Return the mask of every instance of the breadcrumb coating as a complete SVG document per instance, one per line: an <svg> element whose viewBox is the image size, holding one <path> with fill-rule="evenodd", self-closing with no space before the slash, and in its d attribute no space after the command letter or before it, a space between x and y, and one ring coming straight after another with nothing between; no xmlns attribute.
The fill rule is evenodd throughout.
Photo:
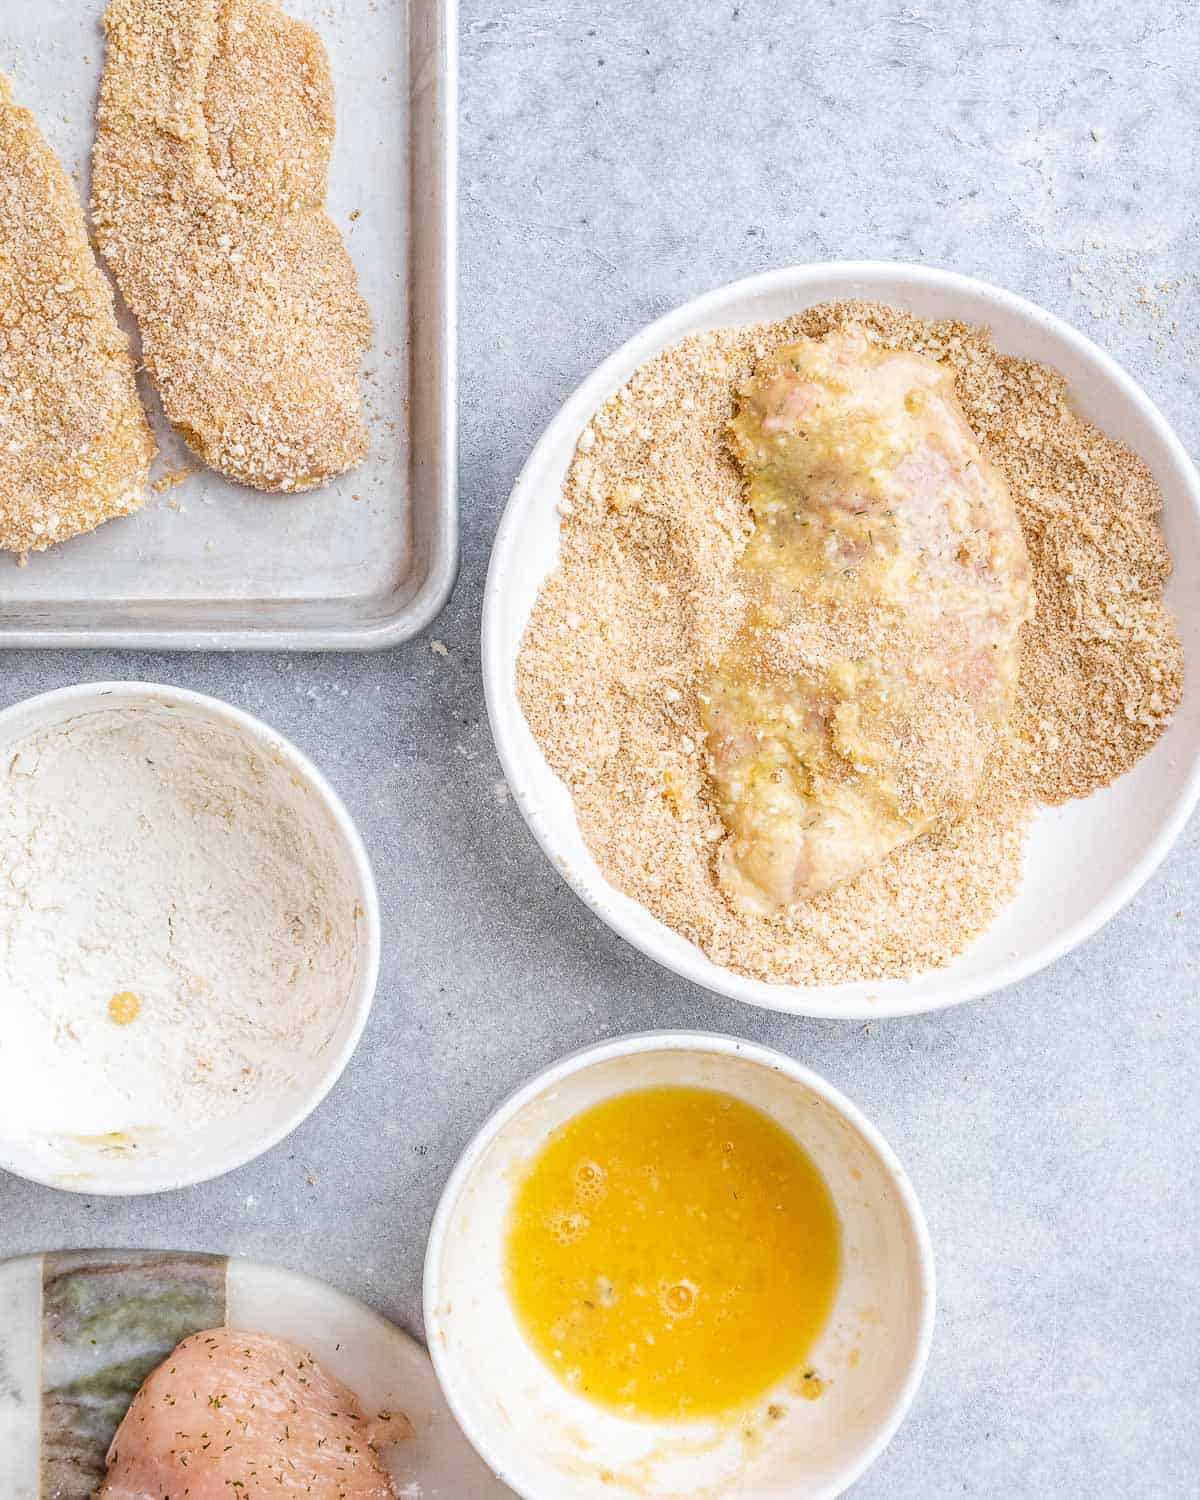
<svg viewBox="0 0 1200 1500"><path fill-rule="evenodd" d="M79 196L29 111L14 103L9 80L0 74L0 550L22 554L43 549L138 509L145 500L145 485L155 446L137 391L128 342L117 324L112 293L89 245Z"/></svg>
<svg viewBox="0 0 1200 1500"><path fill-rule="evenodd" d="M762 979L812 985L898 978L945 965L987 928L1020 886L1025 828L1036 807L1087 795L1130 769L1159 740L1181 698L1184 662L1176 625L1162 598L1171 562L1158 522L1162 498L1144 461L1073 412L1065 379L1051 368L997 352L986 329L949 320L927 321L881 304L849 302L815 306L781 323L713 330L684 340L647 361L585 426L562 491L561 564L542 584L518 654L517 685L525 716L548 761L570 790L581 831L605 878L728 969ZM755 524L727 436L737 388L774 349L854 324L881 347L922 353L949 366L969 425L1010 490L1032 565L1037 612L1024 628L1016 702L975 801L954 825L910 841L852 880L775 915L737 910L719 881L717 863L725 831L715 800L699 693L741 625L747 603L737 567Z"/></svg>
<svg viewBox="0 0 1200 1500"><path fill-rule="evenodd" d="M290 492L313 488L361 462L368 447L357 374L370 337L370 318L340 234L323 209L335 120L328 59L316 33L263 0L112 0L105 15L107 54L98 107L92 207L100 248L140 326L145 360L172 424L204 462L239 482L264 490Z"/></svg>

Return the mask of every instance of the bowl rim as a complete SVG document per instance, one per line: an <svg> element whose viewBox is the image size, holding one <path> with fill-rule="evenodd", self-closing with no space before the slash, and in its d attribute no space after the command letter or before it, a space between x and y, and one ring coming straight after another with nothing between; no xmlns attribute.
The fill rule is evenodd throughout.
<svg viewBox="0 0 1200 1500"><path fill-rule="evenodd" d="M348 856L364 911L360 926L360 963L345 1007L352 1021L341 1044L324 1059L324 1065L293 1107L269 1131L227 1154L215 1168L174 1170L144 1184L126 1188L116 1183L63 1181L52 1173L35 1173L12 1164L0 1141L0 1170L58 1191L97 1197L131 1198L190 1187L222 1177L273 1149L317 1109L338 1081L360 1040L374 1000L381 962L381 921L378 891L370 858L356 826L342 800L320 770L289 739L253 715L218 698L191 690L148 681L116 679L70 685L25 698L0 710L0 748L10 721L30 711L78 705L80 717L103 707L105 699L152 698L170 707L189 708L238 730L256 744L277 751L308 784L331 817Z"/></svg>
<svg viewBox="0 0 1200 1500"><path fill-rule="evenodd" d="M927 1367L936 1319L937 1285L933 1245L928 1225L911 1179L878 1127L844 1093L808 1067L774 1048L726 1033L663 1028L628 1034L578 1048L550 1064L507 1095L491 1112L466 1145L443 1188L430 1229L424 1260L422 1301L427 1344L441 1388L456 1421L480 1455L504 1483L526 1500L546 1500L520 1484L478 1433L460 1397L453 1356L440 1336L441 1268L449 1229L464 1188L496 1137L533 1102L571 1076L611 1060L660 1051L682 1051L738 1057L778 1073L812 1093L840 1116L876 1156L893 1183L916 1249L919 1278L918 1323L912 1358L902 1383L878 1429L855 1464L831 1486L814 1492L809 1500L834 1500L862 1476L889 1444L910 1409Z"/></svg>
<svg viewBox="0 0 1200 1500"><path fill-rule="evenodd" d="M907 978L904 991L889 998L827 998L851 986L808 986L757 979L720 966L687 940L683 952L668 952L653 927L637 931L609 899L621 894L598 870L584 869L563 854L551 820L530 789L517 727L525 721L516 698L513 667L502 646L504 605L532 495L531 479L557 445L562 425L581 418L583 423L636 366L700 326L715 326L710 315L745 297L783 291L802 295L814 284L840 279L849 282L889 278L899 296L909 289L950 291L998 308L1053 335L1083 359L1095 364L1153 431L1180 477L1194 513L1200 519L1200 477L1186 449L1154 401L1111 355L1064 320L1011 291L961 273L899 261L847 260L798 264L734 280L684 302L634 333L578 384L550 420L516 478L496 532L487 573L482 612L481 662L489 723L506 782L537 844L575 893L603 923L634 948L667 969L713 993L767 1010L819 1019L852 1020L881 1019L935 1012L989 995L1027 979L1088 940L1130 902L1168 854L1200 800L1200 743L1192 747L1182 793L1150 846L1085 917L1061 930L1054 939L1010 957L982 975L957 981L932 999L924 994L923 980L944 970L923 970Z"/></svg>

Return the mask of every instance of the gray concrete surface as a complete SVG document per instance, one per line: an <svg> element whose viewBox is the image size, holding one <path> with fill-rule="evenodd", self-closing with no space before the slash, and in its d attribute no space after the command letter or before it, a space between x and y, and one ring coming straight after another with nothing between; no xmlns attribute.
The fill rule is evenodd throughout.
<svg viewBox="0 0 1200 1500"><path fill-rule="evenodd" d="M508 487L536 435L575 382L636 327L691 294L749 272L808 259L873 256L938 263L1009 286L1078 324L1137 374L1195 453L1200 447L1196 64L1200 15L1191 1L1013 0L744 0L718 4L466 2L463 18L463 579L434 634L450 651L433 655L428 638L374 659L21 655L0 664L0 702L80 679L139 675L215 693L268 719L318 760L347 799L376 860L388 928L382 984L366 1038L333 1096L290 1140L251 1166L203 1188L137 1202L90 1201L0 1179L0 1252L89 1245L201 1247L281 1262L320 1274L417 1330L422 1252L430 1215L454 1157L487 1110L531 1071L584 1042L649 1025L714 1027L770 1042L819 1069L871 1113L912 1172L936 1240L942 1298L932 1361L912 1414L880 1463L854 1488L856 1498L1200 1496L1200 1219L1198 1013L1200 830L1195 824L1136 901L1089 944L1025 985L945 1015L868 1027L773 1018L712 998L661 972L599 926L548 866L500 789L479 687L478 614L489 545Z"/></svg>

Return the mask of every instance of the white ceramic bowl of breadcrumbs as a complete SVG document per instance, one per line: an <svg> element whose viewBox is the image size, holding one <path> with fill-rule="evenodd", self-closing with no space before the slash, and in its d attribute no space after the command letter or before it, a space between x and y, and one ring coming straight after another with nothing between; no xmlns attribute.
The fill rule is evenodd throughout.
<svg viewBox="0 0 1200 1500"><path fill-rule="evenodd" d="M568 399L533 451L514 488L494 545L484 610L483 665L490 721L512 795L546 854L595 913L634 946L678 974L731 998L794 1014L846 1018L911 1014L962 1002L1024 979L1088 938L1136 893L1165 855L1200 797L1200 696L1182 665L1200 654L1200 479L1154 402L1108 355L1066 323L1009 292L945 271L886 263L850 262L792 268L731 284L664 316L612 355ZM699 702L716 615L736 592L732 569L753 525L726 434L736 389L775 348L851 324L877 345L916 351L951 367L965 415L985 455L1006 480L1029 553L1038 608L1024 630L1017 700L977 799L956 824L912 840L854 879L779 916L749 915L734 908L718 879L716 853L727 833L715 808Z"/></svg>

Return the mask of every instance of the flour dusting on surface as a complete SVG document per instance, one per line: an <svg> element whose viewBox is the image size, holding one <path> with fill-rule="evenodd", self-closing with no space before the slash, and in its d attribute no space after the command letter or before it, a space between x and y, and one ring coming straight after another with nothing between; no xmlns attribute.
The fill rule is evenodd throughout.
<svg viewBox="0 0 1200 1500"><path fill-rule="evenodd" d="M356 973L358 907L353 873L338 855L327 811L279 753L201 715L151 702L96 711L38 731L7 751L0 766L0 967L5 1040L0 1052L0 1130L81 1135L196 1125L234 1115L304 1084L334 1035Z"/></svg>

